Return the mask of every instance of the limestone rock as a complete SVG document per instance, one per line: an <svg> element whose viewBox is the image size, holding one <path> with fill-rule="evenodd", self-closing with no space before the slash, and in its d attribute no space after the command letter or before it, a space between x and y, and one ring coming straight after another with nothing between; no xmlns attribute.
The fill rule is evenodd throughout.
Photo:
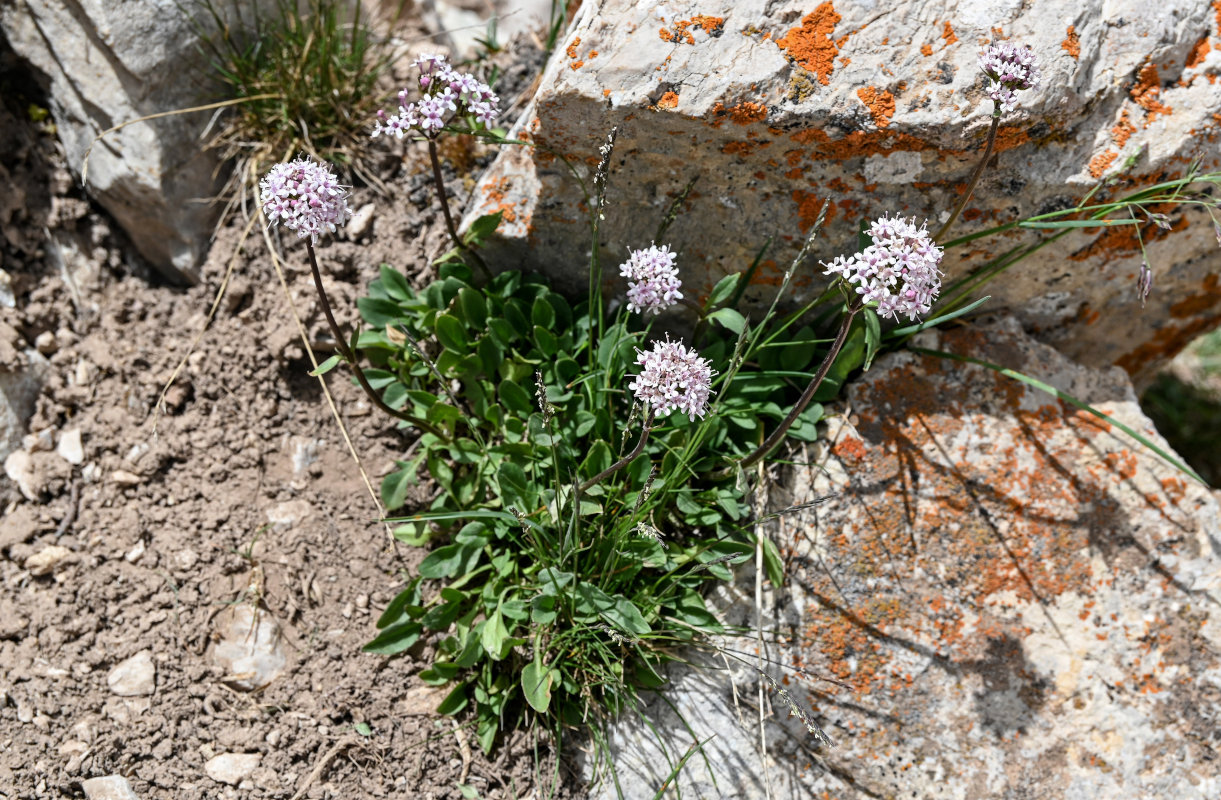
<svg viewBox="0 0 1221 800"><path fill-rule="evenodd" d="M59 564L72 557L73 553L70 549L57 545L49 545L26 559L24 566L33 576L43 576L54 572Z"/></svg>
<svg viewBox="0 0 1221 800"><path fill-rule="evenodd" d="M182 79L198 65L197 36L188 15L175 0L117 4L95 0L66 4L52 0L32 0L0 7L0 27L15 51L47 77L52 111L69 165L79 177L86 151L97 134L116 125L154 113L186 108L201 103L206 84ZM173 280L195 282L218 206L197 202L215 191L216 155L200 147L199 136L208 119L207 113L170 116L133 124L111 134L94 146L88 164L88 189L115 218L144 257Z"/></svg>
<svg viewBox="0 0 1221 800"><path fill-rule="evenodd" d="M261 760L261 754L255 753L222 753L211 758L205 763L204 768L207 775L217 782L235 786L254 771L258 767Z"/></svg>
<svg viewBox="0 0 1221 800"><path fill-rule="evenodd" d="M817 261L856 251L857 222L891 212L928 220L933 231L947 217L978 160L993 109L976 61L982 47L999 37L1031 45L1043 70L1042 88L1019 94L1020 106L1003 120L995 159L953 234L960 235L1071 205L1133 158L1123 183L1101 193L1112 198L1181 174L1193 157L1202 156L1205 171L1221 166L1215 139L1221 96L1213 82L1221 68L1221 35L1213 8L1201 0L1171 0L1153 5L1133 0L1089 0L1069 6L1051 0L986 6L964 0L898 4L780 0L671 0L661 3L610 0L584 4L546 71L532 106L510 137L529 138L537 147L506 147L481 182L466 218L503 210L505 222L486 253L493 266L539 268L574 293L586 289L589 240L585 199L567 164L582 172L586 185L611 126L619 126L603 226L608 297L624 291L615 268L630 249L648 245L673 198L696 176L695 190L665 239L678 250L685 292L700 300L721 276L746 269L769 237L776 236L746 300L765 306L828 197L833 206L810 259L796 274L792 302L800 305L827 285ZM1186 343L1221 320L1213 225L1203 208L1182 207L1171 214L1169 232L1142 218L1140 229L1155 275L1155 290L1143 310L1134 292L1142 251L1131 227L1074 231L988 284L993 310L1011 309L1030 330L1088 366L1120 365L1141 380ZM1038 233L1015 231L949 250L945 263L947 284Z"/></svg>
<svg viewBox="0 0 1221 800"><path fill-rule="evenodd" d="M153 695L155 688L155 667L150 650L143 650L114 667L107 676L107 684L113 694L123 697L136 697Z"/></svg>
<svg viewBox="0 0 1221 800"><path fill-rule="evenodd" d="M243 604L232 608L218 615L219 640L213 651L213 660L224 673L221 679L233 687L246 691L252 691L266 686L282 674L287 663L280 626L269 612Z"/></svg>
<svg viewBox="0 0 1221 800"><path fill-rule="evenodd" d="M139 800L125 777L118 775L111 775L103 777L92 778L82 782L82 788L88 800Z"/></svg>
<svg viewBox="0 0 1221 800"><path fill-rule="evenodd" d="M0 461L21 447L27 424L35 409L36 401L49 372L50 365L45 357L32 348L26 347L20 334L11 326L0 321Z"/></svg>
<svg viewBox="0 0 1221 800"><path fill-rule="evenodd" d="M857 424L833 424L826 442L794 460L806 462L772 491L777 509L835 493L830 502L781 518L772 535L791 567L778 607L792 644L769 647L770 672L840 745L821 750L773 692L778 721L767 725L773 797L1074 797L1212 798L1221 792L1211 746L1221 675L1221 516L1215 496L1143 448L1115 425L983 367L904 352L883 358L848 391ZM1101 410L1167 449L1140 408L1123 371L1085 369L1030 339L1012 318L923 338L923 346L989 361L1032 375ZM764 797L755 712L736 703L727 678L703 674L681 676L669 696L700 738L718 734L704 749L721 789L714 790L698 754L682 779L693 797ZM670 768L648 745L648 731L625 721L611 736L626 797L654 791ZM662 706L651 711L671 754L684 752L693 735ZM737 696L755 701L755 682L748 668L735 669ZM846 686L800 677L793 665ZM753 638L730 645L753 653ZM750 606L746 595L727 607Z"/></svg>
<svg viewBox="0 0 1221 800"><path fill-rule="evenodd" d="M84 452L81 432L78 428L61 434L56 449L57 454L70 464L75 465L80 465L84 463Z"/></svg>

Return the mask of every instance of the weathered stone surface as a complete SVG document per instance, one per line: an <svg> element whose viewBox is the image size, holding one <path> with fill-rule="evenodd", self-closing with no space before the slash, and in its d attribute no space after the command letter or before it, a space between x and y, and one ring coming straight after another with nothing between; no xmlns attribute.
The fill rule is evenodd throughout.
<svg viewBox="0 0 1221 800"><path fill-rule="evenodd" d="M118 775L111 775L103 777L92 778L82 782L82 788L88 800L139 800L125 777Z"/></svg>
<svg viewBox="0 0 1221 800"><path fill-rule="evenodd" d="M155 691L155 667L150 650L143 650L114 667L107 676L107 683L111 692L122 697L139 697L152 695Z"/></svg>
<svg viewBox="0 0 1221 800"><path fill-rule="evenodd" d="M33 348L27 347L21 335L10 325L0 322L0 461L21 447L27 424L35 409L36 401L49 370L49 361Z"/></svg>
<svg viewBox="0 0 1221 800"><path fill-rule="evenodd" d="M118 4L93 0L67 4L51 0L32 0L0 7L0 25L14 50L45 76L53 114L69 166L79 176L86 150L95 136L108 128L154 113L187 108L202 102L204 82L184 79L199 67L196 33L182 5L172 0ZM216 156L200 148L199 136L208 119L205 113L174 116L133 124L108 135L93 148L88 165L88 189L115 218L144 257L173 280L197 281L199 268L218 207L199 201L215 192Z"/></svg>
<svg viewBox="0 0 1221 800"><path fill-rule="evenodd" d="M780 604L781 629L767 638L794 637L766 654L783 665L769 668L840 745L821 751L796 719L767 725L773 797L868 797L1213 798L1221 793L1213 746L1221 691L1221 518L1215 496L1161 461L1109 423L982 367L902 352L883 359L848 392L857 423L833 425L827 441L796 460L809 463L772 490L776 508L838 493L832 501L784 518L772 533L790 568ZM705 748L720 788L714 789L698 754L683 772L692 797L763 797L765 777L757 753L756 677L741 665L735 667L736 696L725 673L686 674L668 696L692 725L693 734L661 703L650 712L674 762L693 739L718 734ZM1164 446L1142 413L1123 371L1084 369L1027 337L1012 318L925 339L924 345L1013 367L1093 405ZM625 721L611 736L625 796L651 796L671 769L647 728ZM737 622L751 622L749 583L724 603ZM846 688L800 677L793 667L845 683ZM783 719L786 706L772 693L769 703ZM731 643L753 656L754 639Z"/></svg>
<svg viewBox="0 0 1221 800"><path fill-rule="evenodd" d="M219 640L213 650L212 660L223 672L222 681L245 692L263 688L282 674L287 664L280 626L270 613L244 604L234 607L218 616L217 624Z"/></svg>
<svg viewBox="0 0 1221 800"><path fill-rule="evenodd" d="M647 246L672 199L692 178L699 177L688 207L667 234L691 294L705 294L719 277L745 268L770 235L777 238L756 279L754 302L770 302L772 292L828 196L833 201L822 240L796 279L794 301L807 299L826 285L816 261L855 250L858 221L896 212L928 220L933 230L947 217L979 156L993 109L976 63L980 48L998 37L1031 44L1043 68L1043 88L1019 94L1021 106L1003 120L995 159L954 234L962 234L1072 205L1132 157L1131 180L1098 196L1117 196L1183 173L1191 157L1203 156L1205 170L1221 166L1216 142L1221 41L1215 9L1200 0L1171 0L1153 5L1135 0L1089 0L1069 6L1050 0L1021 4L822 2L730 0L647 3L614 0L585 4L516 134L538 147L506 148L483 180L467 218L503 209L506 221L488 256L499 267L538 266L576 292L586 287L589 239L583 196L559 152L588 179L609 129L620 126L604 223L608 282L629 248ZM1073 232L1002 275L988 287L994 310L1011 309L1029 329L1088 366L1121 365L1139 381L1195 336L1221 323L1217 246L1208 215L1199 207L1174 211L1169 233L1147 221L1140 229L1156 278L1148 308L1141 309L1134 290L1142 253L1130 227ZM1014 232L950 250L944 266L951 281L1037 234Z"/></svg>
<svg viewBox="0 0 1221 800"><path fill-rule="evenodd" d="M217 782L236 786L259 766L262 756L258 753L224 753L215 756L207 761L204 766L205 771L208 776Z"/></svg>

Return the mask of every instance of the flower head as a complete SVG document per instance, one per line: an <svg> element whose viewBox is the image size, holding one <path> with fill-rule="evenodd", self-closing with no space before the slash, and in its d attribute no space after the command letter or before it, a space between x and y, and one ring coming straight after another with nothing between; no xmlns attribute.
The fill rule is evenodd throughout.
<svg viewBox="0 0 1221 800"><path fill-rule="evenodd" d="M675 254L664 245L632 251L628 259L621 267L621 275L628 279L628 310L640 313L650 311L655 314L677 303L683 296L680 290L682 285L675 266Z"/></svg>
<svg viewBox="0 0 1221 800"><path fill-rule="evenodd" d="M989 81L988 94L995 102L999 110L1005 112L1011 111L1016 105L1016 91L1034 89L1040 85L1040 73L1033 51L1025 45L1017 45L1007 42L998 42L991 45L979 55L980 68Z"/></svg>
<svg viewBox="0 0 1221 800"><path fill-rule="evenodd" d="M372 132L373 137L386 134L401 138L413 129L430 138L435 138L446 124L455 116L473 115L479 124L490 127L499 115L499 99L488 86L469 74L456 71L442 55L425 54L415 60L415 66L420 70L419 87L421 95L418 101L411 101L412 92L405 88L398 93L399 110L391 117L384 111L379 111Z"/></svg>
<svg viewBox="0 0 1221 800"><path fill-rule="evenodd" d="M316 243L319 234L326 230L333 233L350 218L347 188L340 185L328 165L302 157L294 161L275 165L260 182L263 211L272 224L278 224L295 231L300 239L309 236Z"/></svg>
<svg viewBox="0 0 1221 800"><path fill-rule="evenodd" d="M848 284L855 284L855 290L863 303L877 302L877 314L895 319L900 312L914 321L921 315L928 312L941 287L939 266L943 253L942 249L933 243L924 224L917 229L913 222L901 217L881 216L870 225L869 234L873 243L862 251L848 258L841 256L826 264L825 274L839 274Z"/></svg>
<svg viewBox="0 0 1221 800"><path fill-rule="evenodd" d="M652 350L645 352L637 350L637 362L643 369L629 384L637 399L657 417L668 416L674 409L686 414L691 421L706 414L711 391L711 382L715 371L711 369L709 360L701 358L695 350L686 348L681 341L673 342L667 340L654 342Z"/></svg>
<svg viewBox="0 0 1221 800"><path fill-rule="evenodd" d="M1141 302L1143 308L1152 289L1153 283L1153 273L1147 261L1143 261L1138 277L1137 286L1137 295Z"/></svg>

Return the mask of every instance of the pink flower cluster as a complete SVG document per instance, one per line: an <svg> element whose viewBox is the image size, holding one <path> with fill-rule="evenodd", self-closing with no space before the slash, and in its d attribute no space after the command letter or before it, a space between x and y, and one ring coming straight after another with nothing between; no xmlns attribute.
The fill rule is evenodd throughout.
<svg viewBox="0 0 1221 800"><path fill-rule="evenodd" d="M399 112L389 117L384 110L379 110L372 136L376 137L383 133L401 138L411 130L417 130L429 138L435 138L447 122L455 116L473 115L477 121L485 126L493 125L499 113L499 99L488 86L469 74L456 71L442 55L424 55L416 59L415 65L420 71L419 85L422 95L418 101L410 101L411 92L405 88L398 94Z"/></svg>
<svg viewBox="0 0 1221 800"><path fill-rule="evenodd" d="M333 233L350 218L347 188L340 185L328 165L303 157L294 161L275 165L259 183L263 210L271 224L278 224L295 231L300 239L309 236L312 242L316 242L319 235L326 229Z"/></svg>
<svg viewBox="0 0 1221 800"><path fill-rule="evenodd" d="M652 350L645 352L637 350L637 363L644 369L628 384L637 400L648 407L655 416L664 417L677 410L688 415L692 422L697 416L701 418L706 414L711 391L711 381L715 373L709 360L701 358L695 350L686 348L681 341L673 342L667 340L654 342Z"/></svg>
<svg viewBox="0 0 1221 800"><path fill-rule="evenodd" d="M1016 105L1016 91L1034 89L1040 85L1040 72L1033 52L1029 47L1005 42L999 42L991 45L979 55L980 68L989 80L988 93L1002 112L1010 112Z"/></svg>
<svg viewBox="0 0 1221 800"><path fill-rule="evenodd" d="M638 313L651 312L655 314L677 303L683 296L680 290L682 285L675 264L676 255L664 245L631 251L629 259L621 266L621 275L628 280L628 309Z"/></svg>
<svg viewBox="0 0 1221 800"><path fill-rule="evenodd" d="M896 319L901 312L914 321L921 315L928 312L941 287L939 266L943 253L942 249L933 243L924 224L917 229L913 222L903 218L882 216L871 224L869 234L873 243L862 251L848 258L839 256L829 264L823 262L825 273L838 275L855 288L863 303L876 302L878 315Z"/></svg>

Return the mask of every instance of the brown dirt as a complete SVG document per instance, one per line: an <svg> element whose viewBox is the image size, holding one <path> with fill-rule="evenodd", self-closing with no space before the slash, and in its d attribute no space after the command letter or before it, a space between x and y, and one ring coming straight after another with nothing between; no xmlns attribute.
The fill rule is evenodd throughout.
<svg viewBox="0 0 1221 800"><path fill-rule="evenodd" d="M391 543L308 367L286 301L257 228L245 243L225 298L167 398L168 412L156 420L152 411L159 392L200 331L243 226L234 219L219 232L199 286L184 290L162 284L139 264L122 237L70 180L52 135L37 132L11 103L0 130L24 143L8 173L28 202L5 211L2 267L13 277L16 309L0 308L24 348L51 331L50 374L29 429L53 443L70 430L82 431L85 461L74 467L51 450L34 452L38 498L30 502L0 473L0 798L80 797L83 779L124 774L140 798L276 798L385 797L458 798L463 781L486 798L549 796L535 776L555 774L553 751L525 735L510 737L490 758L482 755L464 718L442 718L431 711L448 690L420 682L427 642L396 659L363 654L379 612L402 586L424 551ZM356 320L354 301L385 260L421 284L444 236L417 153L400 160L401 147L387 147L381 174L393 189L389 198L354 189L353 208L374 202L376 219L365 241L324 243L319 252L342 325ZM251 604L280 624L287 671L260 691L238 691L212 657L223 610ZM372 410L338 369L327 381L375 487L415 438ZM314 341L324 350L329 338L315 301L301 244L283 238L290 287ZM157 672L151 697L121 697L111 691L107 677L116 664L149 649ZM51 261L43 226L63 241L81 241L88 269L78 274L81 305ZM236 788L216 782L204 772L205 761L219 753L259 753L260 765ZM32 575L29 559L54 546L68 551L45 575ZM412 502L427 502L433 488L421 485ZM449 188L462 191L470 179L455 178Z"/></svg>

